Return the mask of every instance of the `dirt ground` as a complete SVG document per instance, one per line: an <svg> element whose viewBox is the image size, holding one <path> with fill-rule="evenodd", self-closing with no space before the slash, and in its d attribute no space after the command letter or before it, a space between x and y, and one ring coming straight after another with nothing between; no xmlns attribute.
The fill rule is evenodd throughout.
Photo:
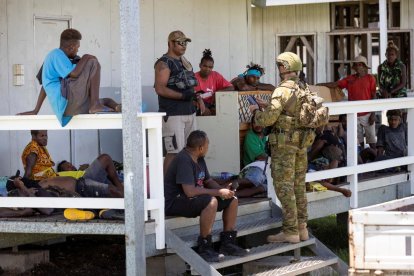
<svg viewBox="0 0 414 276"><path fill-rule="evenodd" d="M0 275L5 276L17 275L21 276L38 275L96 275L100 276L111 275L125 275L125 242L123 236L93 236L83 235L81 236L75 236L67 237L67 242L46 246L25 246L20 248L25 249L49 249L50 255L50 262L45 264L40 264L31 270L21 274L11 274L0 270Z"/></svg>

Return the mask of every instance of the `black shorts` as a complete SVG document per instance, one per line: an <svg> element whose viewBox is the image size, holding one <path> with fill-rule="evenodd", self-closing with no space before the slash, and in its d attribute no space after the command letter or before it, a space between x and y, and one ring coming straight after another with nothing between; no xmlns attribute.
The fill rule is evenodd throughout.
<svg viewBox="0 0 414 276"><path fill-rule="evenodd" d="M166 205L167 207L165 211L165 215L170 216L180 216L184 217L193 218L198 217L201 213L211 201L212 196L208 195L202 195L195 197L189 198L183 195L179 195ZM227 199L221 199L220 197L216 197L218 202L217 211L219 212L227 208L232 202L233 198Z"/></svg>

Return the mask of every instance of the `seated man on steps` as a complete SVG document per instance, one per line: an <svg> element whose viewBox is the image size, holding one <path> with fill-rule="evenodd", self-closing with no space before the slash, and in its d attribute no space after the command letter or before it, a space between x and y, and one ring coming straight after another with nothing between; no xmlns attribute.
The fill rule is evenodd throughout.
<svg viewBox="0 0 414 276"><path fill-rule="evenodd" d="M249 251L236 245L236 238L237 232L235 230L238 206L238 201L233 191L227 188L223 188L210 177L204 158L208 150L209 141L205 132L197 130L191 133L188 137L186 147L178 153L172 162L167 171L164 182L165 198L165 214L168 216L200 217L200 235L198 238L198 254L208 262L217 262L223 260L223 255L244 256ZM223 211L223 232L220 233L221 245L219 250L220 254L214 251L212 244L212 238L211 234L217 211Z"/></svg>

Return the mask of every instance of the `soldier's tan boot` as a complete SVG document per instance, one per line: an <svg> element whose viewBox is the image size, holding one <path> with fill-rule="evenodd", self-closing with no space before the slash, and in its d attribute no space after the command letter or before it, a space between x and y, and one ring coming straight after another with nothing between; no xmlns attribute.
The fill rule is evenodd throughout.
<svg viewBox="0 0 414 276"><path fill-rule="evenodd" d="M309 234L307 228L307 224L305 223L303 223L298 225L299 235L301 241L304 241L309 239Z"/></svg>
<svg viewBox="0 0 414 276"><path fill-rule="evenodd" d="M267 237L267 241L271 243L280 243L284 242L295 243L299 243L300 241L299 235L288 235L282 232L279 233L275 235L270 235Z"/></svg>

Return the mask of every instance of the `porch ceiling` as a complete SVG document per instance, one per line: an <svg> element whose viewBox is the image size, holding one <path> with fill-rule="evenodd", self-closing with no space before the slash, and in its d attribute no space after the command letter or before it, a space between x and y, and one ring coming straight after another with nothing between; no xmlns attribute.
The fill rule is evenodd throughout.
<svg viewBox="0 0 414 276"><path fill-rule="evenodd" d="M353 0L304 0L252 0L252 4L260 7L275 6L288 5L307 4L325 3L340 2L344 2L355 1Z"/></svg>

